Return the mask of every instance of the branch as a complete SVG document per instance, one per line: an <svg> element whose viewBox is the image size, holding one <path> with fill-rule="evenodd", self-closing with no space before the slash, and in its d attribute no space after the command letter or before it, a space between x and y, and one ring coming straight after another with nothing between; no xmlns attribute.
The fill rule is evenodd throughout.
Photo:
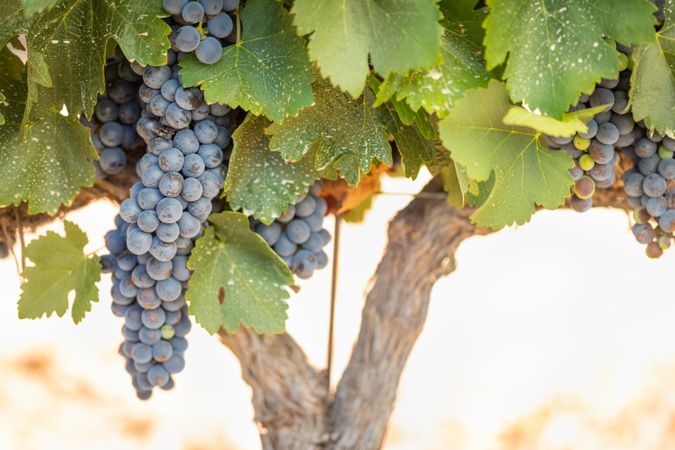
<svg viewBox="0 0 675 450"><path fill-rule="evenodd" d="M393 407L401 374L412 349L425 323L432 287L439 278L453 272L456 265L454 254L461 241L471 236L489 231L477 228L468 221L470 210L450 208L442 199L415 198L406 208L399 212L389 227L389 242L375 275L375 283L368 294L362 315L361 330L345 373L338 385L330 416L331 444L328 448L341 449L380 449ZM424 191L439 191L437 183L431 183Z"/></svg>
<svg viewBox="0 0 675 450"><path fill-rule="evenodd" d="M240 361L243 379L252 389L255 420L258 425L264 449L312 449L320 447L326 428L326 378L310 365L303 351L290 335L258 335L247 329L241 328L233 336L222 330L218 334L221 340L235 355Z"/></svg>

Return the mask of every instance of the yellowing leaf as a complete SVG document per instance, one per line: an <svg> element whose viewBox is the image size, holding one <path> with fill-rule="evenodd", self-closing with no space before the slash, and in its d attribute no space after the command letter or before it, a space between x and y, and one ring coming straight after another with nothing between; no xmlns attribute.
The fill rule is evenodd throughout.
<svg viewBox="0 0 675 450"><path fill-rule="evenodd" d="M604 105L563 114L562 120L547 115L537 114L518 106L512 106L504 117L502 122L506 125L521 126L533 129L553 137L566 137L571 136L577 133L584 133L588 131L587 123L597 114L603 111L607 107Z"/></svg>

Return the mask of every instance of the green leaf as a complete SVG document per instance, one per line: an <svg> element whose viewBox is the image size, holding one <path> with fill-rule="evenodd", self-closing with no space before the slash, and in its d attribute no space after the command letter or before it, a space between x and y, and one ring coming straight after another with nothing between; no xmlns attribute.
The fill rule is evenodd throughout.
<svg viewBox="0 0 675 450"><path fill-rule="evenodd" d="M258 234L250 230L248 218L241 213L225 212L210 216L211 227L207 227L204 235L198 239L188 262L188 267L193 271L186 294L190 310L198 323L211 333L216 333L222 326L229 332L235 332L241 324L252 328L259 333L279 333L284 331L289 293L286 287L292 284L294 278L286 265Z"/></svg>
<svg viewBox="0 0 675 450"><path fill-rule="evenodd" d="M437 139L437 134L432 124L430 118L423 110L413 111L408 104L393 98L389 100L389 102L396 112L400 120L406 125L416 125L423 137L427 139Z"/></svg>
<svg viewBox="0 0 675 450"><path fill-rule="evenodd" d="M53 7L55 3L60 0L21 0L23 7L24 13L28 16L46 9Z"/></svg>
<svg viewBox="0 0 675 450"><path fill-rule="evenodd" d="M34 214L45 212L51 214L55 213L61 205L69 203L82 186L94 184L93 160L97 157L91 142L88 130L79 123L78 118L72 115L64 116L56 111L34 108L28 115L25 110L27 90L26 81L26 69L19 59L5 48L0 53L0 91L6 94L8 100L0 105L0 113L5 116L6 124L0 127L0 176L4 181L0 185L0 205L17 204L25 201L29 203L28 212ZM48 100L54 90L37 87L37 95Z"/></svg>
<svg viewBox="0 0 675 450"><path fill-rule="evenodd" d="M51 231L30 243L26 249L26 257L35 265L26 267L23 275L25 280L22 286L22 291L18 304L19 317L34 319L54 313L61 317L65 314L68 308L70 292L74 292L74 299L71 314L74 322L78 324L91 309L91 303L98 301L98 289L95 284L100 280L101 266L99 256L86 256L83 251L88 242L86 234L75 224L64 221L65 237Z"/></svg>
<svg viewBox="0 0 675 450"><path fill-rule="evenodd" d="M529 0L487 0L490 11L484 25L486 30L485 43L488 70L494 68L507 61L504 76L511 99L515 102L523 102L533 110L537 109L559 119L568 107L576 102L581 92L591 92L602 78L614 79L619 73L620 57L609 38L626 45L654 42L655 19L652 14L655 8L648 0L605 0L600 3L590 0L543 0L534 2Z"/></svg>
<svg viewBox="0 0 675 450"><path fill-rule="evenodd" d="M416 178L422 165L432 159L434 151L434 146L433 142L423 136L417 126L411 125L406 125L400 120L398 115L391 103L386 103L378 109L381 120L394 137L399 151L401 155L401 161L404 171L405 176L414 179Z"/></svg>
<svg viewBox="0 0 675 450"><path fill-rule="evenodd" d="M202 85L206 101L210 103L224 103L232 107L239 106L257 115L262 114L279 123L286 117L296 115L299 110L313 103L310 65L304 45L304 39L296 35L290 15L280 4L273 0L252 0L247 2L242 11L241 18L244 32L241 41L225 48L223 56L220 61L213 65L202 64L192 55L181 62L182 81L189 86Z"/></svg>
<svg viewBox="0 0 675 450"><path fill-rule="evenodd" d="M77 114L82 111L90 115L96 102L96 94L104 92L103 66L105 61L105 46L110 37L116 40L127 57L144 65L160 65L165 63L169 42L167 38L171 28L160 18L163 14L160 2L125 0L108 1L104 0L60 0L51 10L38 14L27 35L28 53L42 79L47 71L52 83L44 86L55 88L50 107L58 111L64 104L70 113ZM29 75L29 83L40 82Z"/></svg>
<svg viewBox="0 0 675 450"><path fill-rule="evenodd" d="M355 98L363 92L369 70L369 59L376 72L384 77L391 71L403 73L413 69L421 69L433 66L441 61L440 44L442 29L438 22L441 16L436 5L437 0L295 0L292 10L300 34L310 34L309 53L312 60L317 61L322 74Z"/></svg>
<svg viewBox="0 0 675 450"><path fill-rule="evenodd" d="M23 8L21 4L20 0L0 0L0 28L0 48L3 48L10 39L26 32L35 18L26 18L23 12Z"/></svg>
<svg viewBox="0 0 675 450"><path fill-rule="evenodd" d="M511 107L503 119L503 123L507 125L522 126L536 130L548 135L558 137L567 137L572 136L578 132L585 133L588 131L587 123L597 114L605 110L608 105L601 105L596 107L581 110L563 114L562 119L557 119L553 117L546 115L537 114L522 107L516 106Z"/></svg>
<svg viewBox="0 0 675 450"><path fill-rule="evenodd" d="M311 150L316 150L316 168L320 170L332 167L339 171L341 176L351 185L358 184L362 172L368 172L373 162L380 161L386 164L392 164L391 148L386 138L385 127L377 113L372 107L373 96L369 89L360 98L354 99L334 88L324 80L317 80L314 85L315 101L314 105L304 109L295 117L290 117L280 124L272 124L266 131L271 135L270 149L281 153L287 161L298 161Z"/></svg>
<svg viewBox="0 0 675 450"><path fill-rule="evenodd" d="M515 223L520 224L527 222L535 210L535 204L550 208L557 208L563 204L573 182L568 169L574 166L573 160L566 152L550 150L540 145L538 132L503 124L502 119L510 107L508 96L504 84L492 80L487 87L467 91L463 99L459 101L449 115L439 123L441 139L455 161L466 168L467 176L477 181L488 181L493 172L495 177L494 186L485 202L472 216L472 220L480 226L489 226L496 229Z"/></svg>
<svg viewBox="0 0 675 450"><path fill-rule="evenodd" d="M475 183L466 176L466 170L454 162L450 156L449 151L440 145L434 146L434 152L432 160L428 163L428 167L432 175L440 178L444 190L448 195L447 200L449 205L459 208L465 207L468 191Z"/></svg>
<svg viewBox="0 0 675 450"><path fill-rule="evenodd" d="M263 117L249 115L233 134L234 146L230 160L225 191L230 207L235 210L242 209L248 216L252 215L257 219L269 224L282 213L287 210L289 205L294 203L308 192L309 188L320 176L314 165L314 161L311 154L304 157L296 163L287 163L280 153L269 151L269 137L263 132L270 122Z"/></svg>
<svg viewBox="0 0 675 450"><path fill-rule="evenodd" d="M490 79L490 75L485 67L482 44L483 34L481 24L487 13L486 7L474 11L477 0L443 0L440 5L443 16L442 23L444 30L441 47L443 62L429 69L414 71L408 75L392 72L385 80L377 94L378 104L393 97L399 100L405 99L414 111L424 108L429 113L436 113L441 117L447 115L456 100L462 97L464 90L485 86Z"/></svg>
<svg viewBox="0 0 675 450"><path fill-rule="evenodd" d="M632 114L636 121L643 120L646 126L651 130L655 129L662 134L675 135L675 1L667 0L664 4L664 11L665 21L662 28L657 34L657 42L639 46L632 54L634 65L631 80L630 96L632 103Z"/></svg>

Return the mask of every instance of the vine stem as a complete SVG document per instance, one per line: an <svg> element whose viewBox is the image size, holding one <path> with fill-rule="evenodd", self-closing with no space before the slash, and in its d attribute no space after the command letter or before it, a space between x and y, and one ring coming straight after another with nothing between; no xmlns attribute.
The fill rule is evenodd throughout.
<svg viewBox="0 0 675 450"><path fill-rule="evenodd" d="M240 6L238 6L235 11L236 23L236 40L237 44L240 42L241 38L241 27L240 10Z"/></svg>

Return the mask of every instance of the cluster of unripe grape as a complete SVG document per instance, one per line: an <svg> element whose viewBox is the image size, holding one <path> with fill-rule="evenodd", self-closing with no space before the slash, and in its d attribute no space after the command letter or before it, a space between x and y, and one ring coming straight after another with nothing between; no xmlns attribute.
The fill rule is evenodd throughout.
<svg viewBox="0 0 675 450"><path fill-rule="evenodd" d="M228 13L235 11L239 5L239 0L201 0L197 1L177 0L163 0L163 6L166 12L173 16L168 20L172 26L172 31L169 37L173 50L177 55L179 61L188 54L194 52L195 56L200 62L210 65L214 64L222 58L223 47L232 43L232 33L234 29L234 22Z"/></svg>
<svg viewBox="0 0 675 450"><path fill-rule="evenodd" d="M551 148L561 148L573 157L576 165L569 172L575 181L569 205L576 211L584 212L592 208L592 198L597 188L608 188L617 180L614 167L618 159L615 148L629 146L644 133L643 129L635 124L629 111L628 92L630 77L629 71L623 71L617 80L603 80L590 95L582 94L577 105L569 112L604 106L603 110L587 122L588 131L568 137L546 137Z"/></svg>
<svg viewBox="0 0 675 450"><path fill-rule="evenodd" d="M621 152L624 158L633 162L633 168L625 173L622 180L629 205L635 209L634 216L636 223L632 229L637 241L647 246L647 256L654 258L661 256L672 244L675 233L675 162L673 155L675 148L675 139L647 130L643 121L635 122L631 114L628 97L630 85L630 70L623 70L617 80L603 80L590 95L582 95L579 102L571 111L577 111L592 107L606 106L588 122L588 131L569 137L561 138L546 136L550 147L562 149L570 154L575 160L575 167L569 171L575 181L569 205L578 212L586 212L592 205L592 197L597 188L608 188L616 182L615 166L618 159L617 151ZM631 49L622 49L627 54Z"/></svg>

